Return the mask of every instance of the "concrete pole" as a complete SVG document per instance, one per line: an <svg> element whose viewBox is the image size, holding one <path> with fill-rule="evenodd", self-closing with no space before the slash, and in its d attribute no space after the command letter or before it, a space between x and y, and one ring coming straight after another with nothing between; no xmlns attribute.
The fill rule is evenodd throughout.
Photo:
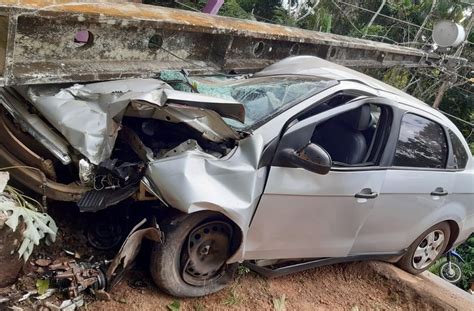
<svg viewBox="0 0 474 311"><path fill-rule="evenodd" d="M474 25L474 12L471 12L470 18L466 28L466 37L465 39L454 54L455 57L460 57L462 53L464 47L467 42L468 38L469 35ZM439 106L446 90L448 90L451 85L450 81L448 79L450 78L447 78L442 84L440 88L438 90L435 100L433 104L433 108L438 109Z"/></svg>

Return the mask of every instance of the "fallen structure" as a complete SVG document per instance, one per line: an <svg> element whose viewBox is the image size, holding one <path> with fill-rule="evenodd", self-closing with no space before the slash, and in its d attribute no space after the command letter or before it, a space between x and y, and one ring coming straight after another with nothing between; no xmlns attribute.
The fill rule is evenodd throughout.
<svg viewBox="0 0 474 311"><path fill-rule="evenodd" d="M465 59L446 59L436 54L412 48L332 34L270 24L224 17L154 6L131 3L111 3L103 2L87 3L62 0L44 1L23 0L15 1L2 0L0 4L0 85L14 85L105 80L111 79L137 77L153 77L162 70L184 69L194 72L234 71L239 73L259 70L276 61L292 55L314 55L346 66L357 67L388 67L395 66L418 67L449 62L459 66Z"/></svg>

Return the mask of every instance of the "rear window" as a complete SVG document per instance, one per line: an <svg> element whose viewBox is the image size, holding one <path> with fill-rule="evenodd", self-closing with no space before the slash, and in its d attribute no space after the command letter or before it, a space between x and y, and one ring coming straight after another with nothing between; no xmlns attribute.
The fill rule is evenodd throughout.
<svg viewBox="0 0 474 311"><path fill-rule="evenodd" d="M403 116L401 127L395 154L394 163L395 166L410 167L435 168L445 168L447 157L447 143L443 128L438 124L425 118L409 113Z"/></svg>
<svg viewBox="0 0 474 311"><path fill-rule="evenodd" d="M453 151L453 152L455 167L459 169L464 169L466 166L468 159L468 155L465 148L462 143L459 137L454 133L450 130L449 131L449 135L451 140Z"/></svg>

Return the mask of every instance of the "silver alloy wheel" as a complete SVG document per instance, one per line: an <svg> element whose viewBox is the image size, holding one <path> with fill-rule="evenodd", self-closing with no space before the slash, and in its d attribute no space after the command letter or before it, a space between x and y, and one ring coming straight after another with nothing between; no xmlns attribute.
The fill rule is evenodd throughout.
<svg viewBox="0 0 474 311"><path fill-rule="evenodd" d="M442 250L444 244L445 236L443 231L439 230L435 230L427 234L417 247L414 253L412 261L413 267L420 270L425 268L431 264L437 257Z"/></svg>

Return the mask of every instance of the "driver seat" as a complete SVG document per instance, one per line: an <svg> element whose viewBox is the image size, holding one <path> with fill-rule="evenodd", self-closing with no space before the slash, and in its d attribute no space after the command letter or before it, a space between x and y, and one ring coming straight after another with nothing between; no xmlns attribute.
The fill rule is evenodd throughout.
<svg viewBox="0 0 474 311"><path fill-rule="evenodd" d="M315 133L313 135L312 142L317 144L324 148L330 155L333 161L352 165L362 163L368 151L368 144L362 132L368 129L371 123L370 105L364 105L360 107L337 116L316 127Z"/></svg>

